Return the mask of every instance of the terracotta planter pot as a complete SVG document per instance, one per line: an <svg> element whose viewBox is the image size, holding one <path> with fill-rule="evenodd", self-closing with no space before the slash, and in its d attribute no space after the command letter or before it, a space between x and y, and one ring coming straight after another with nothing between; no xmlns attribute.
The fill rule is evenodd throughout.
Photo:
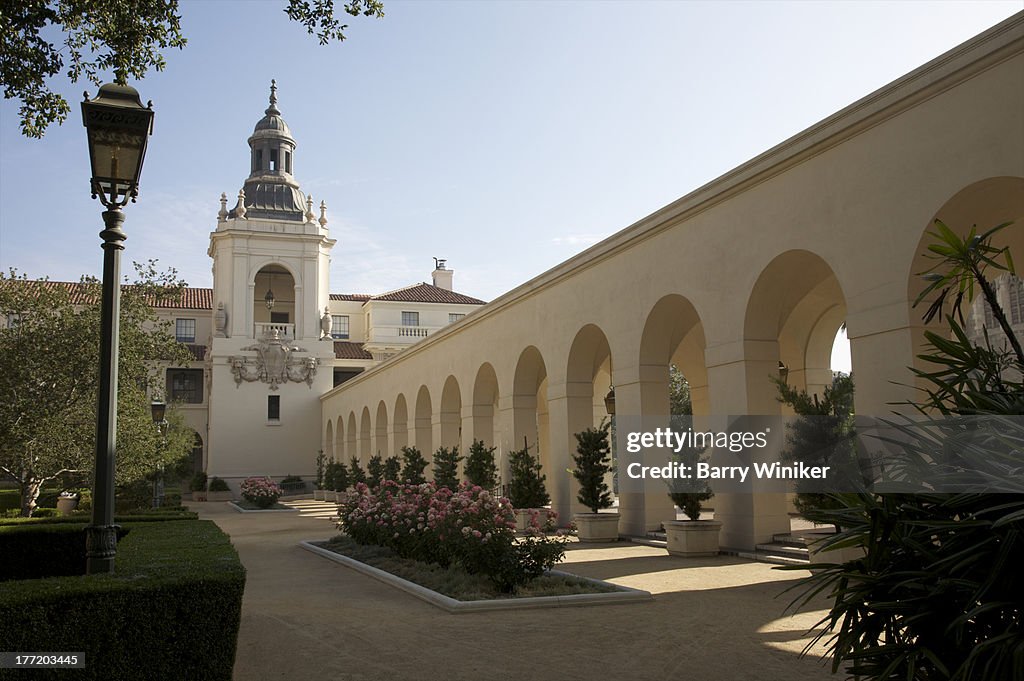
<svg viewBox="0 0 1024 681"><path fill-rule="evenodd" d="M667 521L663 522L667 537L667 549L670 555L688 557L714 556L719 554L719 533L722 525L722 521L708 520L698 520L696 521Z"/></svg>
<svg viewBox="0 0 1024 681"><path fill-rule="evenodd" d="M577 529L577 536L580 542L614 542L618 540L618 526L620 513L575 513L574 518Z"/></svg>

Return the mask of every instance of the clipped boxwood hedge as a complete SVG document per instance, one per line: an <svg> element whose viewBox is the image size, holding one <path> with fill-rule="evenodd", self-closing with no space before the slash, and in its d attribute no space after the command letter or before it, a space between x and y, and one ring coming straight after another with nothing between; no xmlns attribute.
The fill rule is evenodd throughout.
<svg viewBox="0 0 1024 681"><path fill-rule="evenodd" d="M52 523L43 521L56 519L42 519L34 523L0 526L0 581L74 575L84 575L86 571L85 553L86 549L85 528L83 523ZM128 532L123 526L118 533L119 540Z"/></svg>
<svg viewBox="0 0 1024 681"><path fill-rule="evenodd" d="M155 522L179 520L193 520L198 518L198 514L191 511L178 511L159 509L148 511L139 511L125 515L115 515L114 519L116 523L137 522ZM0 527L19 525L86 523L91 522L91 514L85 513L75 513L70 515L50 517L39 517L25 518L21 517L5 518L0 518Z"/></svg>
<svg viewBox="0 0 1024 681"><path fill-rule="evenodd" d="M0 640L8 651L84 651L86 668L69 673L77 680L148 681L155 679L188 679L192 681L229 681L232 675L246 574L228 537L210 521L184 520L176 522L125 522L129 534L119 543L115 574L6 581L0 589ZM34 670L32 679L67 679L68 670Z"/></svg>

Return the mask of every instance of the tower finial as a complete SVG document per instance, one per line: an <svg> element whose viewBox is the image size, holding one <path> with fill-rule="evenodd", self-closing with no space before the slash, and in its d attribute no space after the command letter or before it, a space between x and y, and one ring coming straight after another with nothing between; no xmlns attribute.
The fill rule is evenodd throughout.
<svg viewBox="0 0 1024 681"><path fill-rule="evenodd" d="M280 112L277 108L277 97L276 93L277 89L276 83L276 79L272 79L271 83L269 101L269 106L265 111L266 114L271 115L280 115Z"/></svg>

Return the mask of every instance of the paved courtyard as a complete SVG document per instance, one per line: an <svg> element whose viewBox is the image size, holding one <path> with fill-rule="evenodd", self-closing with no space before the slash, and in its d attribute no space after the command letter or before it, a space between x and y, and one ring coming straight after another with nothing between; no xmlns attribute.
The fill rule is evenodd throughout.
<svg viewBox="0 0 1024 681"><path fill-rule="evenodd" d="M790 597L779 592L807 572L780 572L768 565L726 557L687 560L667 555L663 549L624 543L596 549L573 544L562 567L567 571L653 592L655 599L649 603L451 615L400 591L298 548L298 540L327 538L335 532L332 523L310 502L297 502L308 510L297 513L238 513L221 503L194 503L191 507L229 533L248 571L235 673L238 680L320 678L348 681L546 680L591 681L595 679L737 681L764 681L836 679L818 657L797 658L807 639L805 632L826 607L823 600L813 612L782 616Z"/></svg>

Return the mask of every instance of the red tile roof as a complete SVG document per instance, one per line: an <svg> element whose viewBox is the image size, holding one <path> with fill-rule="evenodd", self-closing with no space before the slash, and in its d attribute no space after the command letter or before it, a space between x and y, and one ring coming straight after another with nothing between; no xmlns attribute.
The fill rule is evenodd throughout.
<svg viewBox="0 0 1024 681"><path fill-rule="evenodd" d="M349 359L372 360L373 356L363 348L362 344L353 342L343 341L334 341L334 351L337 359Z"/></svg>
<svg viewBox="0 0 1024 681"><path fill-rule="evenodd" d="M371 300L403 302L428 303L463 304L483 305L485 301L425 283L420 283L405 288L372 297Z"/></svg>
<svg viewBox="0 0 1024 681"><path fill-rule="evenodd" d="M212 310L213 291L209 288L201 288L185 287L180 297L156 300L152 299L148 302L153 308L170 309L183 309ZM29 280L23 283L35 286L41 286L51 290L64 289L68 291L71 303L75 305L86 305L98 302L96 296L99 290L98 285L83 284L79 282L68 282L33 280ZM133 285L122 285L122 290L130 289Z"/></svg>
<svg viewBox="0 0 1024 681"><path fill-rule="evenodd" d="M420 283L376 296L364 294L330 294L330 299L338 301L366 302L372 300L400 302L483 305L485 301L424 283ZM149 301L152 307L160 309L178 309L213 310L213 290L209 288L185 287L180 298L155 300ZM97 302L89 286L76 282L65 282L30 280L28 283L53 289L64 288L69 290L72 304L83 305ZM123 285L122 290L128 289L132 285Z"/></svg>

